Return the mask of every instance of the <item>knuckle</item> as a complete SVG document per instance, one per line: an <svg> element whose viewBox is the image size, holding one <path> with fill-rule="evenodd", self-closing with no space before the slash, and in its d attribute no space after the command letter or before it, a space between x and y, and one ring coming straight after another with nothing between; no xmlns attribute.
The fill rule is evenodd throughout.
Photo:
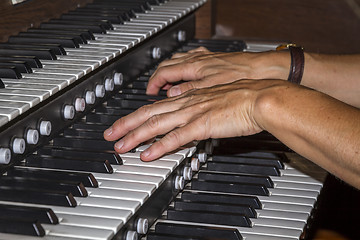
<svg viewBox="0 0 360 240"><path fill-rule="evenodd" d="M175 130L170 132L164 137L167 139L163 139L170 142L177 146L180 146L181 144L181 132L180 134L179 130Z"/></svg>
<svg viewBox="0 0 360 240"><path fill-rule="evenodd" d="M151 117L150 117L147 122L147 125L152 129L157 129L160 125L160 117L159 115L155 115Z"/></svg>
<svg viewBox="0 0 360 240"><path fill-rule="evenodd" d="M138 111L140 116L144 116L146 118L150 118L152 114L151 107L151 105L146 105L141 107L136 111Z"/></svg>

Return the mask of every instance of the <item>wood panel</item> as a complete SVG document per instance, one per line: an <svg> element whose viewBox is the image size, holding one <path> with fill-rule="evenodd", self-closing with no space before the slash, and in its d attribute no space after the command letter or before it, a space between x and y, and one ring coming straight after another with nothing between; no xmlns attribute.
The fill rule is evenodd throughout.
<svg viewBox="0 0 360 240"><path fill-rule="evenodd" d="M221 0L216 2L216 11L217 37L224 37L289 40L302 45L309 51L315 52L338 53L360 53L360 0L264 0Z"/></svg>
<svg viewBox="0 0 360 240"><path fill-rule="evenodd" d="M12 5L10 0L0 0L0 10L1 14L0 21L0 42L5 42L10 35L14 35L21 31L24 31L29 28L34 26L38 26L40 23L52 18L60 16L63 13L71 9L74 9L78 6L83 6L85 3L92 2L92 0L29 0L23 3L16 5Z"/></svg>
<svg viewBox="0 0 360 240"><path fill-rule="evenodd" d="M196 33L195 37L198 38L210 38L215 35L215 30L216 10L215 5L216 1L214 0L208 0L201 8L197 10L196 15Z"/></svg>

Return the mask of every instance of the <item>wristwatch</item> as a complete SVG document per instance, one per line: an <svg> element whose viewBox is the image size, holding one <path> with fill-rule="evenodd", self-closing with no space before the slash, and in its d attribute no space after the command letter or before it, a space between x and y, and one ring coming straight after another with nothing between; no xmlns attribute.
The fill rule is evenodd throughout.
<svg viewBox="0 0 360 240"><path fill-rule="evenodd" d="M277 51L284 50L289 50L291 58L290 73L289 71L288 81L296 84L300 85L302 78L304 70L305 59L304 55L304 51L302 47L295 44L281 44L283 45L279 45L276 49Z"/></svg>

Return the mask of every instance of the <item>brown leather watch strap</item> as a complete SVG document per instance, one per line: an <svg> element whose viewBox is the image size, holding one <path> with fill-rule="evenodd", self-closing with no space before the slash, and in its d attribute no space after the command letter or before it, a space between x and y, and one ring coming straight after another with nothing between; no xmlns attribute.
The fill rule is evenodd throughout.
<svg viewBox="0 0 360 240"><path fill-rule="evenodd" d="M289 81L296 84L300 85L302 78L304 70L305 59L304 56L304 52L302 48L303 47L293 46L289 46L289 49L291 57L291 62L290 71L289 75L288 80Z"/></svg>

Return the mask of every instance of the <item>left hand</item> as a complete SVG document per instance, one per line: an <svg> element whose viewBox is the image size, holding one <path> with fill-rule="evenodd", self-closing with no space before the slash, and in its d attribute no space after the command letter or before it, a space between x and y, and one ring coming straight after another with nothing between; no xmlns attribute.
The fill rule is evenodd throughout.
<svg viewBox="0 0 360 240"><path fill-rule="evenodd" d="M280 80L241 80L229 84L219 85L207 88L189 91L179 96L163 100L150 105L143 106L136 111L116 121L109 129L104 132L104 136L106 140L112 141L123 138L115 144L115 150L120 153L124 153L132 149L141 143L156 136L166 134L163 138L155 143L141 154L141 160L148 161L156 159L167 153L174 150L194 140L201 140L211 138L220 138L249 135L262 131L258 119L256 112L256 105L260 96L275 84L285 82Z"/></svg>

